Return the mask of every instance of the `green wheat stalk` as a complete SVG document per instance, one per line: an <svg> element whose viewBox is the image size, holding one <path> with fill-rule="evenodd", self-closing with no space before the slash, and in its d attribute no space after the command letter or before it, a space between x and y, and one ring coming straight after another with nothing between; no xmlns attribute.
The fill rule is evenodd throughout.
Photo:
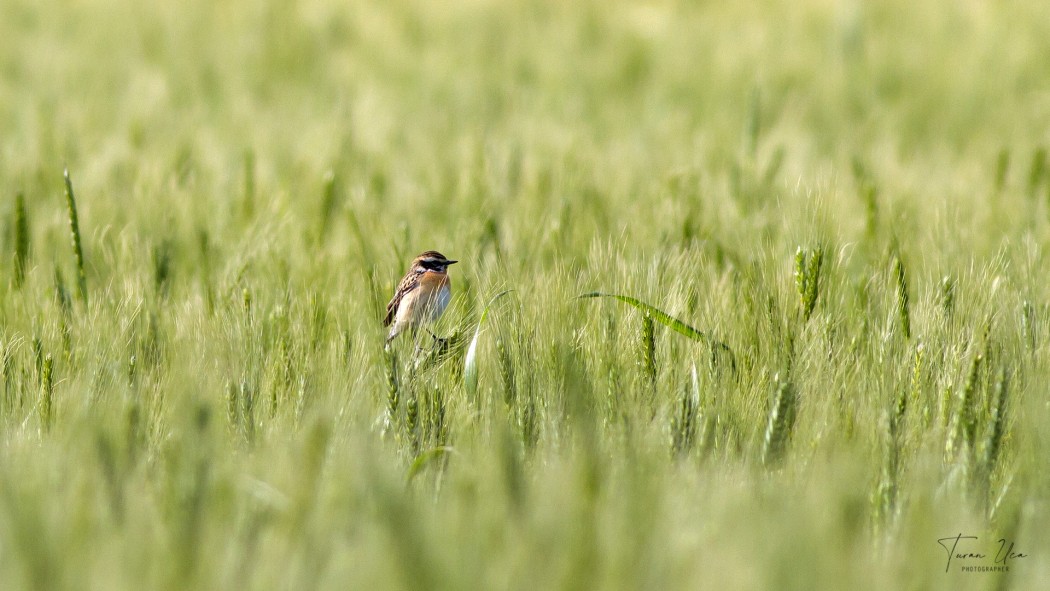
<svg viewBox="0 0 1050 591"><path fill-rule="evenodd" d="M982 461L984 470L987 475L991 474L999 458L1002 440L1005 429L1006 415L1008 404L1008 395L1010 375L1006 367L1002 365L993 389L993 396L987 430L982 446Z"/></svg>
<svg viewBox="0 0 1050 591"><path fill-rule="evenodd" d="M28 215L23 194L19 193L16 198L15 215L15 238L14 283L15 288L21 288L24 283L29 264L30 244Z"/></svg>
<svg viewBox="0 0 1050 591"><path fill-rule="evenodd" d="M383 352L386 358L384 366L387 385L387 420L392 424L395 419L401 398L401 382L399 372L399 364L397 354L391 349L387 349Z"/></svg>
<svg viewBox="0 0 1050 591"><path fill-rule="evenodd" d="M49 352L43 360L42 371L42 396L40 410L40 418L45 431L50 430L54 419L54 364L52 355Z"/></svg>
<svg viewBox="0 0 1050 591"><path fill-rule="evenodd" d="M513 405L517 398L517 381L514 366L514 360L509 349L506 337L500 335L496 341L496 349L499 365L500 375L503 387L504 397L504 403L509 407Z"/></svg>
<svg viewBox="0 0 1050 591"><path fill-rule="evenodd" d="M907 339L911 338L911 329L908 288L904 265L899 255L894 259L894 273L897 301L897 308L898 316L902 332Z"/></svg>
<svg viewBox="0 0 1050 591"><path fill-rule="evenodd" d="M942 278L941 285L941 307L946 317L951 318L954 312L955 304L956 281L950 276L947 275Z"/></svg>
<svg viewBox="0 0 1050 591"><path fill-rule="evenodd" d="M918 387L922 356L922 349L921 345L916 348L914 360L911 388L899 388L894 404L885 415L884 423L886 427L886 455L883 463L879 485L876 492L876 522L879 526L883 525L895 514L897 507L901 458L903 443L904 424L910 397L913 396Z"/></svg>
<svg viewBox="0 0 1050 591"><path fill-rule="evenodd" d="M1032 301L1025 299L1022 304L1021 318L1022 332L1024 341L1030 352L1034 352L1037 344L1035 330L1036 332L1035 310Z"/></svg>
<svg viewBox="0 0 1050 591"><path fill-rule="evenodd" d="M691 369L691 380L690 387L684 389L678 406L678 411L672 422L672 454L676 456L682 456L695 446L699 435L701 452L706 452L707 442L711 435L702 404L698 372L694 363Z"/></svg>
<svg viewBox="0 0 1050 591"><path fill-rule="evenodd" d="M82 301L88 303L87 283L86 278L84 256L74 191L68 168L64 172L65 192L72 239L72 244L76 261L78 292Z"/></svg>
<svg viewBox="0 0 1050 591"><path fill-rule="evenodd" d="M794 427L797 416L798 405L797 394L790 380L777 377L777 388L772 406L769 414L762 447L761 460L764 466L771 467L779 464L784 455Z"/></svg>
<svg viewBox="0 0 1050 591"><path fill-rule="evenodd" d="M903 390L898 396L895 406L887 413L883 422L886 426L886 451L874 497L874 516L876 527L884 527L896 511L899 488L900 461L902 445L900 428L906 404L907 396Z"/></svg>
<svg viewBox="0 0 1050 591"><path fill-rule="evenodd" d="M237 387L232 380L228 380L225 387L226 393L226 402L227 422L231 430L238 430L240 422L240 408L238 391Z"/></svg>
<svg viewBox="0 0 1050 591"><path fill-rule="evenodd" d="M802 308L803 319L808 322L815 308L819 294L819 284L823 258L823 248L816 248L808 251L799 246L796 251L795 260L795 276L796 288L799 294Z"/></svg>
<svg viewBox="0 0 1050 591"><path fill-rule="evenodd" d="M253 387L249 385L247 381L242 381L240 385L240 408L243 432L246 440L249 445L253 444L255 439L255 431L256 423L255 419L256 393Z"/></svg>
<svg viewBox="0 0 1050 591"><path fill-rule="evenodd" d="M448 444L450 431L447 419L447 408L446 397L440 387L429 387L426 399L427 406L426 411L426 428L425 439L428 444L444 445Z"/></svg>
<svg viewBox="0 0 1050 591"><path fill-rule="evenodd" d="M959 397L959 405L952 417L948 430L948 437L945 448L946 456L949 460L954 459L958 453L963 443L972 446L976 419L973 407L984 357L983 353L978 353L972 359L967 379Z"/></svg>
<svg viewBox="0 0 1050 591"><path fill-rule="evenodd" d="M646 313L642 319L640 346L640 362L643 374L646 381L650 388L655 387L657 376L655 345L655 328L652 316Z"/></svg>

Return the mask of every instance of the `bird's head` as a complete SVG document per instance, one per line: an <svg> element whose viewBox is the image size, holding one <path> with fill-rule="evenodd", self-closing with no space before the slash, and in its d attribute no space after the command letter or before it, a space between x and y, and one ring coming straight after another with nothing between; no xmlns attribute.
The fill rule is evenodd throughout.
<svg viewBox="0 0 1050 591"><path fill-rule="evenodd" d="M426 271L432 271L440 273L445 273L449 265L457 263L459 261L447 259L444 255L436 251L426 251L415 258L412 264L413 269L422 269Z"/></svg>

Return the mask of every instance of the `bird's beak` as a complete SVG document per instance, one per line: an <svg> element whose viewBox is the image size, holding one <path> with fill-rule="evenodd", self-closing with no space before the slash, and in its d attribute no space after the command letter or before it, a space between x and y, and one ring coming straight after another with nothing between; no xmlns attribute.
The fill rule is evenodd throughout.
<svg viewBox="0 0 1050 591"><path fill-rule="evenodd" d="M444 262L448 265L454 264L460 261L456 260L447 260Z"/></svg>

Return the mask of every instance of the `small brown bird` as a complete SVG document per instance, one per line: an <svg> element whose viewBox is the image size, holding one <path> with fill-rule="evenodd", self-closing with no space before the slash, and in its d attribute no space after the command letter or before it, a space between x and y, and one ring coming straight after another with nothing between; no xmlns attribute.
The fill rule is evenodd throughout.
<svg viewBox="0 0 1050 591"><path fill-rule="evenodd" d="M420 324L437 320L445 310L451 298L451 284L447 272L447 267L459 261L448 259L437 251L425 251L413 260L406 275L399 284L392 299L387 305L384 326L390 326L387 342L391 341L407 328L411 329L413 337Z"/></svg>

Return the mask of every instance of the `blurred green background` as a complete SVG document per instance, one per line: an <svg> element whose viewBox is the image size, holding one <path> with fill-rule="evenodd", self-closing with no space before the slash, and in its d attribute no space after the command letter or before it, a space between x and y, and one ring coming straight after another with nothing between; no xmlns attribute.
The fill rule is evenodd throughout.
<svg viewBox="0 0 1050 591"><path fill-rule="evenodd" d="M1047 425L1050 194L1050 5L1043 2L498 2L133 2L0 0L0 589L418 588L1034 589L1050 585ZM477 339L477 386L465 379L462 346L438 363L414 368L411 342L384 353L381 311L413 255L431 248L463 262L451 269L456 298L435 331L465 345L493 294L515 290L493 305ZM736 363L612 300L575 300L594 290L638 297L727 344ZM1001 537L1017 545L1008 573L965 573L958 568L994 560L948 559L936 540L961 533L980 538L967 551L995 554ZM67 167L75 190L86 293L80 293L62 172Z"/></svg>

